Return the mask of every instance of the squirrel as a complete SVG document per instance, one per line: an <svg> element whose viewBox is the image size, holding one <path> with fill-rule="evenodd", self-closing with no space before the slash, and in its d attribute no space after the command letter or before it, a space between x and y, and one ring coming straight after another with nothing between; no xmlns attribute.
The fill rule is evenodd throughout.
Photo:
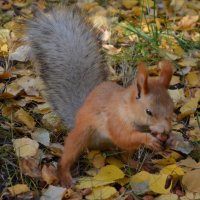
<svg viewBox="0 0 200 200"><path fill-rule="evenodd" d="M58 175L62 186L70 187L74 184L71 174L70 169L78 157L85 148L103 148L113 146L113 145L128 152L134 152L141 144L153 150L158 151L162 149L162 144L158 134L169 134L171 129L171 124L173 112L173 103L167 91L173 73L171 61L161 61L162 68L159 77L149 77L147 71L145 64L138 65L136 76L132 83L129 87L125 88L111 81L107 80L108 73L106 67L99 40L98 35L92 26L88 22L86 18L75 5L69 8L55 8L48 13L40 13L33 19L28 21L27 26L27 39L30 45L32 53L32 59L39 69L39 74L45 85L46 97L53 109L61 118L67 126L71 128L70 133L66 136L64 144L64 150L58 165ZM142 127L148 127L148 133L143 131ZM157 136L150 133L157 133Z"/></svg>

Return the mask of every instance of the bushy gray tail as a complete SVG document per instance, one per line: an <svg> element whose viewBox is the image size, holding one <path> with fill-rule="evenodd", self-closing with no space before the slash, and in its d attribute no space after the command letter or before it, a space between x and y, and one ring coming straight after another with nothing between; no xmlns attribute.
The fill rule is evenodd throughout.
<svg viewBox="0 0 200 200"><path fill-rule="evenodd" d="M74 125L75 115L77 111L83 103L86 97L94 87L106 79L106 74L102 56L100 52L100 46L97 38L97 34L93 31L91 26L87 24L83 16L80 12L78 8L74 6L75 7L61 9L59 8L53 10L47 14L41 13L35 18L27 23L27 39L30 44L32 50L33 58L36 64L39 68L40 76L44 82L47 99L50 103L55 111L57 112L68 127L73 127Z"/></svg>

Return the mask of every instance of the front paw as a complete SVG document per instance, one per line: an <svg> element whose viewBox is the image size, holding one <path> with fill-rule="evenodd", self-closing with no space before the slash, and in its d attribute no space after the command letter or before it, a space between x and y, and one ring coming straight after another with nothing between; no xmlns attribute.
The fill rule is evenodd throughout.
<svg viewBox="0 0 200 200"><path fill-rule="evenodd" d="M147 147L155 151L161 151L163 147L162 148L162 144L160 140L150 134L147 135L146 145Z"/></svg>
<svg viewBox="0 0 200 200"><path fill-rule="evenodd" d="M75 182L73 179L69 170L65 170L65 169L58 168L58 172L56 173L58 173L58 177L60 182L60 184L62 187L71 188L74 186Z"/></svg>

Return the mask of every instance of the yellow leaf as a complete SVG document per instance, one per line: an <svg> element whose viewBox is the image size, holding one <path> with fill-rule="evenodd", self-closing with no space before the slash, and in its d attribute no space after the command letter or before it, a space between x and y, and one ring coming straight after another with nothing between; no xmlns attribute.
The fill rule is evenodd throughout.
<svg viewBox="0 0 200 200"><path fill-rule="evenodd" d="M122 186L123 186L130 182L130 179L128 177L124 177L124 178L116 180L116 182Z"/></svg>
<svg viewBox="0 0 200 200"><path fill-rule="evenodd" d="M167 165L176 163L176 160L174 158L171 157L160 159L159 160L155 160L152 162L158 165L162 165L166 166Z"/></svg>
<svg viewBox="0 0 200 200"><path fill-rule="evenodd" d="M122 5L127 9L132 9L136 4L137 6L138 0L122 0Z"/></svg>
<svg viewBox="0 0 200 200"><path fill-rule="evenodd" d="M25 184L16 184L16 185L9 187L8 186L8 190L11 194L11 196L16 196L16 195L30 191L29 187Z"/></svg>
<svg viewBox="0 0 200 200"><path fill-rule="evenodd" d="M35 141L31 139L27 138L20 138L22 139L17 139L13 140L13 145L17 156L21 157L25 157L30 156L28 157L35 156L38 150L39 146L39 144Z"/></svg>
<svg viewBox="0 0 200 200"><path fill-rule="evenodd" d="M1 46L1 51L5 53L8 53L8 46L9 45L5 44Z"/></svg>
<svg viewBox="0 0 200 200"><path fill-rule="evenodd" d="M106 162L110 164L111 165L113 165L119 168L121 168L125 165L122 163L123 162L113 157L108 157L106 160Z"/></svg>
<svg viewBox="0 0 200 200"><path fill-rule="evenodd" d="M197 108L198 103L199 99L200 98L193 98L191 99L180 108L180 112L183 113L189 112L194 113Z"/></svg>
<svg viewBox="0 0 200 200"><path fill-rule="evenodd" d="M169 165L163 168L160 172L160 174L172 175L174 178L180 177L184 175L184 172L182 168L177 166L176 164L172 164L174 165Z"/></svg>
<svg viewBox="0 0 200 200"><path fill-rule="evenodd" d="M83 177L78 180L78 185L77 183L76 188L81 189L96 187L103 186L103 185L107 185L114 182L115 181L108 181L100 180L96 180L92 177Z"/></svg>
<svg viewBox="0 0 200 200"><path fill-rule="evenodd" d="M93 165L94 167L98 169L104 166L105 164L105 157L100 153L102 152L98 151L92 150L94 151L90 151L88 155L89 162L90 161Z"/></svg>
<svg viewBox="0 0 200 200"><path fill-rule="evenodd" d="M171 164L175 164L177 159L178 159L182 156L180 154L174 151L173 151L167 156L160 154L164 157L163 159L153 160L153 164L154 163L158 165L163 165L165 166Z"/></svg>
<svg viewBox="0 0 200 200"><path fill-rule="evenodd" d="M190 72L186 77L187 82L188 80L189 85L193 86L197 86L200 81L199 74L198 76L197 72Z"/></svg>
<svg viewBox="0 0 200 200"><path fill-rule="evenodd" d="M86 199L91 200L100 200L107 199L111 197L117 193L117 191L114 187L108 186L104 186L106 187L101 187L93 189L92 193L86 196Z"/></svg>
<svg viewBox="0 0 200 200"><path fill-rule="evenodd" d="M104 167L103 167L100 169L98 174L94 177L96 180L109 181L114 181L118 179L124 178L125 175L122 170L121 170L117 167L113 165L108 165Z"/></svg>
<svg viewBox="0 0 200 200"><path fill-rule="evenodd" d="M154 175L156 174L151 174L145 171L141 171L141 172L131 177L130 181L133 191L137 193L135 194L142 194L145 192L152 191L159 194L165 194L169 193L172 186L172 182L169 183L171 184L167 187L169 188L164 188L166 187L166 183L168 176L169 175L164 174ZM140 191L141 190L143 191Z"/></svg>
<svg viewBox="0 0 200 200"><path fill-rule="evenodd" d="M156 193L161 194L167 194L170 192L172 185L172 181L168 188L165 188L166 183L168 175L164 174L157 175L151 174L149 182L149 186L150 190Z"/></svg>
<svg viewBox="0 0 200 200"><path fill-rule="evenodd" d="M149 173L145 171L142 171L134 175L130 178L130 182L133 182L138 183L143 182L147 180L149 180L150 174Z"/></svg>
<svg viewBox="0 0 200 200"><path fill-rule="evenodd" d="M36 123L35 122L33 118L32 119L32 115L31 117L28 112L27 112L21 108L22 109L19 109L15 114L15 118L16 116L17 120L25 124L28 128L32 129L34 128Z"/></svg>
<svg viewBox="0 0 200 200"><path fill-rule="evenodd" d="M154 1L152 0L142 0L144 1L140 1L140 4L144 7L150 7L150 8L154 6Z"/></svg>

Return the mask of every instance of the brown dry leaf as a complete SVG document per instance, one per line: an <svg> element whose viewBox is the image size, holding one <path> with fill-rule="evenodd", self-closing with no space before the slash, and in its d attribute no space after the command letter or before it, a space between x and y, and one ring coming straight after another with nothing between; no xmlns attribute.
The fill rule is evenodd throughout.
<svg viewBox="0 0 200 200"><path fill-rule="evenodd" d="M22 173L31 177L38 178L42 177L41 176L41 172L39 168L39 160L38 160L34 158L21 158L19 164L20 162L20 167L22 171Z"/></svg>
<svg viewBox="0 0 200 200"><path fill-rule="evenodd" d="M41 177L41 173L39 167L39 160L37 160L34 158L21 158L19 161L20 167L22 171L22 173L28 176L32 177L37 178Z"/></svg>
<svg viewBox="0 0 200 200"><path fill-rule="evenodd" d="M179 30L189 30L193 29L196 25L199 18L199 17L198 15L194 16L190 16L188 15L184 17L177 23L177 25L176 29Z"/></svg>
<svg viewBox="0 0 200 200"><path fill-rule="evenodd" d="M120 53L121 52L121 48L118 49L116 48L112 45L105 44L101 46L103 46L103 48L104 48L109 51L107 53L110 55L116 55Z"/></svg>
<svg viewBox="0 0 200 200"><path fill-rule="evenodd" d="M11 196L16 196L16 195L30 191L29 187L25 184L16 184L16 185L9 187L8 186L8 190L11 194Z"/></svg>
<svg viewBox="0 0 200 200"><path fill-rule="evenodd" d="M17 139L13 140L13 145L17 156L20 157L28 157L35 156L38 150L39 146L39 144L35 141L28 138L20 138L22 139Z"/></svg>
<svg viewBox="0 0 200 200"><path fill-rule="evenodd" d="M192 192L186 191L185 196L187 199L185 200L199 200L200 198L200 193ZM185 199L180 199L183 200Z"/></svg>
<svg viewBox="0 0 200 200"><path fill-rule="evenodd" d="M44 181L48 184L56 184L54 183L58 182L57 172L55 167L51 165L50 166L44 165L42 168L42 177Z"/></svg>
<svg viewBox="0 0 200 200"><path fill-rule="evenodd" d="M168 90L169 93L176 107L177 106L181 104L185 101L185 98L184 89L180 88L182 89L170 90Z"/></svg>
<svg viewBox="0 0 200 200"><path fill-rule="evenodd" d="M179 199L178 195L174 194L170 194L172 193L168 194L161 195L155 198L154 200L178 200Z"/></svg>
<svg viewBox="0 0 200 200"><path fill-rule="evenodd" d="M200 162L198 163L192 158L189 156L184 160L182 160L177 163L178 165L182 167L185 171L191 171L192 169L196 169L200 168Z"/></svg>
<svg viewBox="0 0 200 200"><path fill-rule="evenodd" d="M32 117L33 116L29 115L29 113L25 111L25 110L21 108L21 109L18 110L15 114L16 119L20 122L25 124L28 128L33 129L35 128L36 123Z"/></svg>
<svg viewBox="0 0 200 200"><path fill-rule="evenodd" d="M51 154L61 157L62 153L64 149L63 145L62 145L59 143L51 143L49 147L49 148L51 152Z"/></svg>
<svg viewBox="0 0 200 200"><path fill-rule="evenodd" d="M37 79L33 78L29 76L25 76L21 77L21 78L17 80L18 85L22 87L26 93L27 95L34 96L39 96L39 92L37 87L36 86L38 82Z"/></svg>
<svg viewBox="0 0 200 200"><path fill-rule="evenodd" d="M44 128L53 132L59 132L66 131L66 129L61 121L61 120L55 113L51 112L49 113L48 113L44 115L43 114L42 121Z"/></svg>
<svg viewBox="0 0 200 200"><path fill-rule="evenodd" d="M13 82L7 86L7 91L6 92L14 96L18 95L23 89L18 83L16 79L15 81L11 81Z"/></svg>
<svg viewBox="0 0 200 200"><path fill-rule="evenodd" d="M103 167L104 165L105 167L105 158L101 153L100 151L97 151L93 150L95 151L90 151L88 155L88 160L92 163L95 168L99 169Z"/></svg>
<svg viewBox="0 0 200 200"><path fill-rule="evenodd" d="M0 80L2 80L7 79L12 77L12 74L9 72L2 72L4 73L0 73Z"/></svg>
<svg viewBox="0 0 200 200"><path fill-rule="evenodd" d="M174 10L178 11L178 10L182 9L185 3L185 0L173 0L170 2L170 6L172 6Z"/></svg>
<svg viewBox="0 0 200 200"><path fill-rule="evenodd" d="M180 77L178 76L173 75L171 81L170 80L170 85L174 85L180 83Z"/></svg>
<svg viewBox="0 0 200 200"><path fill-rule="evenodd" d="M50 106L47 102L45 103L36 105L38 106L34 108L33 112L40 114L46 114L50 112L51 110Z"/></svg>
<svg viewBox="0 0 200 200"><path fill-rule="evenodd" d="M189 171L184 175L182 179L182 183L187 189L188 190L191 192L196 192L200 193L200 169L194 169L196 170Z"/></svg>

